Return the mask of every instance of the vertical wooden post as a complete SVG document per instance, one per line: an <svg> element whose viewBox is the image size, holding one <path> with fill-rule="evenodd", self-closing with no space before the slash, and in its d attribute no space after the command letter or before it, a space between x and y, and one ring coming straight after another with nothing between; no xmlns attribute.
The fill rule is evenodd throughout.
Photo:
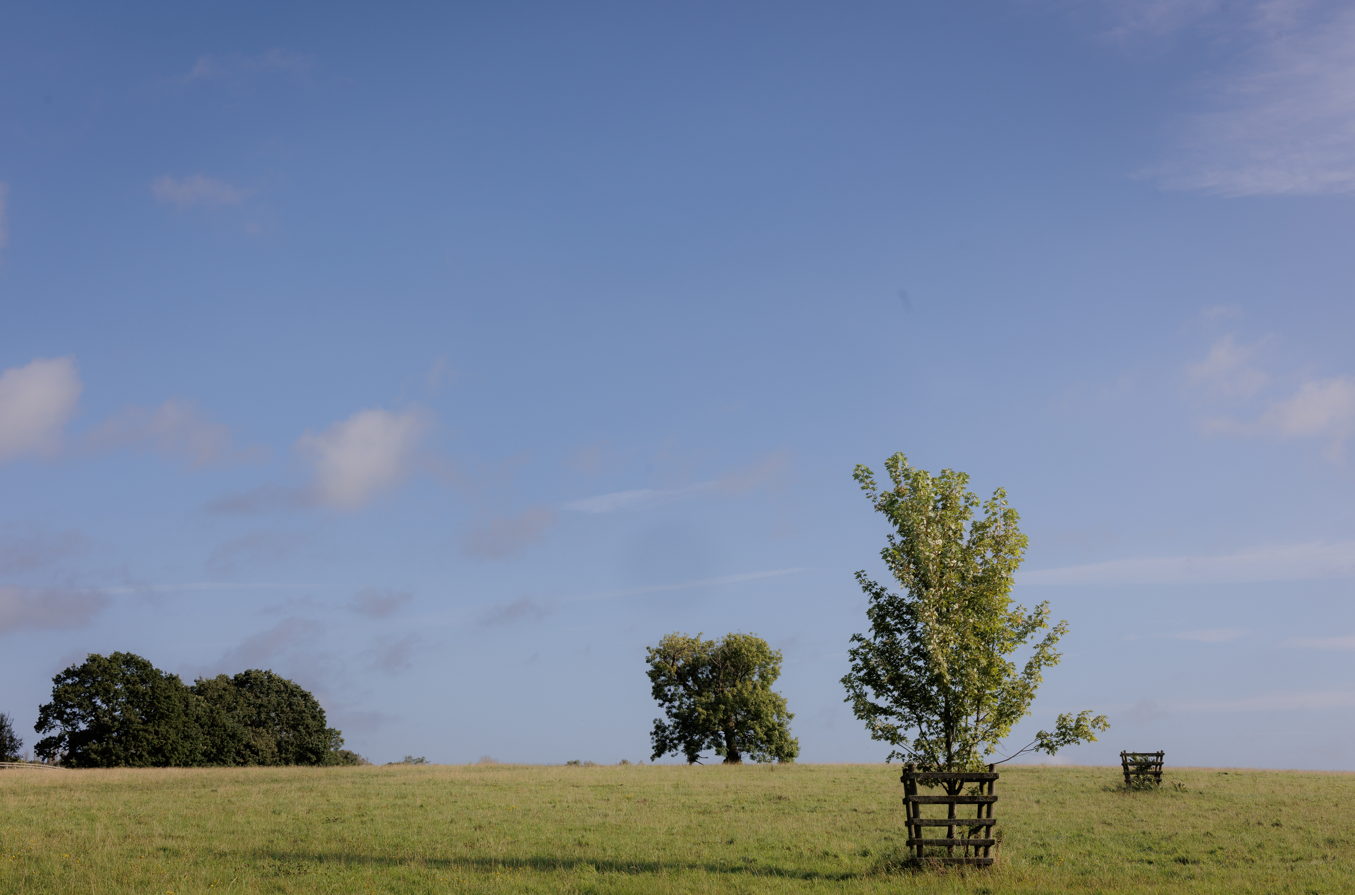
<svg viewBox="0 0 1355 895"><path fill-rule="evenodd" d="M989 802L985 805L979 805L980 816L985 816L987 820L993 817L993 803ZM983 829L981 836L987 839L993 838L994 828L990 825ZM986 794L990 796L994 796L994 790L995 780L989 780L987 784ZM984 845L983 857L987 858L990 857L990 846ZM988 769L989 773L995 773L995 764L989 764ZM986 808L986 816L983 814Z"/></svg>
<svg viewBox="0 0 1355 895"><path fill-rule="evenodd" d="M947 819L956 819L956 806L954 801L948 803L948 810ZM955 837L955 826L950 824L947 828L947 839L952 841ZM947 846L947 857L954 857L954 845L951 844Z"/></svg>
<svg viewBox="0 0 1355 895"><path fill-rule="evenodd" d="M915 840L921 838L921 826L913 823L913 820L920 816L920 805L912 801L908 797L917 795L917 785L914 773L916 767L915 763L907 763L901 779L905 786L905 804L907 823L908 837ZM921 859L923 852L923 846L917 844L916 849L917 857Z"/></svg>

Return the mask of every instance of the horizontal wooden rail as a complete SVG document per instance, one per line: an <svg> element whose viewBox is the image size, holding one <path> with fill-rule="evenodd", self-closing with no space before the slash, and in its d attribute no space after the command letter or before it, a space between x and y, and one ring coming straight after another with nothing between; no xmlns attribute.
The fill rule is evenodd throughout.
<svg viewBox="0 0 1355 895"><path fill-rule="evenodd" d="M916 826L939 826L972 827L994 826L998 822L993 818L928 818L916 817L907 821Z"/></svg>
<svg viewBox="0 0 1355 895"><path fill-rule="evenodd" d="M980 795L968 796L964 795L948 796L930 796L908 795L903 798L906 803L925 804L961 804L974 805L995 803L998 797L994 795Z"/></svg>
<svg viewBox="0 0 1355 895"><path fill-rule="evenodd" d="M935 782L950 781L973 782L987 782L999 779L1000 774L983 772L915 772L910 775L905 771L906 775L919 782Z"/></svg>
<svg viewBox="0 0 1355 895"><path fill-rule="evenodd" d="M953 838L919 839L911 838L907 840L907 846L960 846L991 847L998 841L994 838Z"/></svg>
<svg viewBox="0 0 1355 895"><path fill-rule="evenodd" d="M59 766L41 763L19 762L0 762L0 768L19 769L38 768L56 770L67 770Z"/></svg>

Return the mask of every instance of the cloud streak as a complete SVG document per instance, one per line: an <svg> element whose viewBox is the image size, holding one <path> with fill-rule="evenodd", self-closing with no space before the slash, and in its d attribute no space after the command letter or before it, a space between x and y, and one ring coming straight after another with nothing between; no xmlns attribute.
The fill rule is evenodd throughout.
<svg viewBox="0 0 1355 895"><path fill-rule="evenodd" d="M1167 703L1164 707L1176 712L1203 713L1225 713L1270 711L1323 710L1355 708L1355 692L1327 690L1323 691L1285 691L1265 693L1236 699L1186 701Z"/></svg>
<svg viewBox="0 0 1355 895"><path fill-rule="evenodd" d="M1231 13L1209 15L1218 5L1193 2L1130 5L1160 12L1156 19L1166 31L1197 24L1219 46L1235 47L1231 71L1214 73L1208 90L1214 107L1185 119L1173 157L1144 173L1170 189L1196 190L1223 196L1348 194L1355 191L1355 8L1344 2L1238 2Z"/></svg>
<svg viewBox="0 0 1355 895"><path fill-rule="evenodd" d="M1221 643L1233 641L1247 634L1247 630L1235 628L1215 628L1190 631L1167 632L1155 636L1162 639L1170 639L1194 642L1209 643Z"/></svg>
<svg viewBox="0 0 1355 895"><path fill-rule="evenodd" d="M608 493L575 500L560 505L562 510L590 514L609 514L711 493L742 493L764 485L781 474L789 462L784 452L776 452L749 466L717 479L701 482L675 489L638 489Z"/></svg>
<svg viewBox="0 0 1355 895"><path fill-rule="evenodd" d="M110 594L159 594L185 591L254 590L312 588L319 588L325 585L314 583L277 582L214 582L208 581L171 584L146 584L103 587L94 589L97 593Z"/></svg>
<svg viewBox="0 0 1355 895"><path fill-rule="evenodd" d="M314 67L315 61L311 56L274 47L262 55L255 56L235 55L223 57L210 54L199 57L192 69L184 78L185 82L204 81L221 81L249 75L282 73L301 74L308 72Z"/></svg>
<svg viewBox="0 0 1355 895"><path fill-rule="evenodd" d="M1236 583L1267 581L1336 579L1355 577L1355 540L1287 545L1264 545L1228 554L1205 556L1147 557L1017 573L1017 582L1024 585L1149 585Z"/></svg>

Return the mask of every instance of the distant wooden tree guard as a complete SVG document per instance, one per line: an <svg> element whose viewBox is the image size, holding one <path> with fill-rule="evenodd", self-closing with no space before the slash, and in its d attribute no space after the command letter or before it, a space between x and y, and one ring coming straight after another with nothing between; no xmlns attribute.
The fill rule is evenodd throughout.
<svg viewBox="0 0 1355 895"><path fill-rule="evenodd" d="M995 782L999 777L991 763L987 772L919 772L912 763L905 766L901 779L905 787L904 805L906 809L909 834L907 846L916 851L917 860L951 864L990 865L994 862L989 850L997 843L993 833L993 805L997 799L993 792ZM947 795L918 795L918 783L944 783ZM921 817L922 805L947 805L947 817ZM923 827L946 827L946 838L924 838ZM976 805L976 816L971 818L957 817L956 805ZM925 849L930 846L946 848L946 856L926 856ZM978 783L978 795L964 795L962 791L966 783ZM966 835L956 837L956 827L966 830ZM961 856L956 854L956 847L963 849Z"/></svg>
<svg viewBox="0 0 1355 895"><path fill-rule="evenodd" d="M1156 786L1161 784L1164 759L1164 752L1132 752L1122 751L1121 756L1126 788L1150 779Z"/></svg>

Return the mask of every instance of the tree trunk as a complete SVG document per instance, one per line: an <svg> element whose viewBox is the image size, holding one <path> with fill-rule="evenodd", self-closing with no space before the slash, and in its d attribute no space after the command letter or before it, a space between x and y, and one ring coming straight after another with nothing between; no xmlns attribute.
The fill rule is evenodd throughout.
<svg viewBox="0 0 1355 895"><path fill-rule="evenodd" d="M741 756L737 744L734 731L731 726L724 731L725 745L725 756L723 764L734 765L741 764Z"/></svg>

